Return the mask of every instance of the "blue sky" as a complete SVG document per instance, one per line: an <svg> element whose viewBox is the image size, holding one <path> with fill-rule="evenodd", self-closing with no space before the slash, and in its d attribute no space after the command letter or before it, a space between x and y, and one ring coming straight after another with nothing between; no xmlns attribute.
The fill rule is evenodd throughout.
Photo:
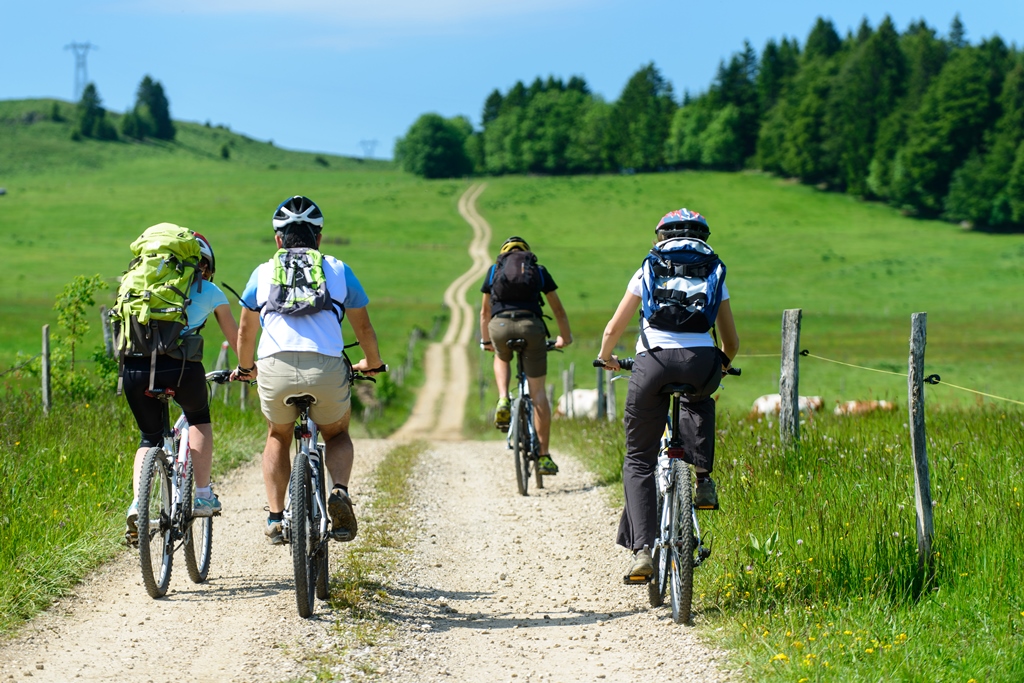
<svg viewBox="0 0 1024 683"><path fill-rule="evenodd" d="M730 2L675 0L177 0L11 0L0 5L0 99L35 97L72 98L74 61L65 44L89 41L100 48L88 55L88 71L109 110L123 111L133 104L135 88L146 73L163 82L175 119L228 124L233 130L289 148L363 156L362 140L378 140L375 157L390 157L394 142L421 113L464 114L477 123L487 93L538 77L583 75L596 93L614 101L632 72L653 60L678 93L703 91L711 83L718 65L749 40L759 53L769 38L796 37L802 43L818 15L832 19L840 33L855 29L865 16L874 27L889 13L902 31L911 20L922 18L944 36L954 15L960 14L972 44L998 33L1006 42L1024 46L1024 3L1020 0L910 0L887 2L734 0Z"/></svg>

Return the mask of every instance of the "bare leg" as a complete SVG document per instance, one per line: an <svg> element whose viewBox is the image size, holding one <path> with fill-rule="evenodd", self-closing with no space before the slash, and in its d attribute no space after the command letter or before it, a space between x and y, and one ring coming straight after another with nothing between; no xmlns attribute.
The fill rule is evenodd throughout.
<svg viewBox="0 0 1024 683"><path fill-rule="evenodd" d="M290 476L291 464L289 453L294 427L292 423L286 424L270 424L262 462L262 470L269 508L271 513L281 513L284 509L284 502Z"/></svg>
<svg viewBox="0 0 1024 683"><path fill-rule="evenodd" d="M496 383L500 398L509 398L509 388L511 372L510 363L502 360L495 354L493 366Z"/></svg>
<svg viewBox="0 0 1024 683"><path fill-rule="evenodd" d="M211 477L212 463L213 437L212 425L208 423L201 425L189 425L189 444L191 451L193 466L195 485L198 488L209 486Z"/></svg>
<svg viewBox="0 0 1024 683"><path fill-rule="evenodd" d="M138 491L140 478L145 455L150 449L150 447L142 447L137 450L135 455L134 462L133 490L134 498L136 501L138 497Z"/></svg>
<svg viewBox="0 0 1024 683"><path fill-rule="evenodd" d="M354 458L354 448L349 432L349 426L351 410L343 418L334 423L318 427L325 440L325 456L326 466L334 484L339 484L347 487L353 466Z"/></svg>
<svg viewBox="0 0 1024 683"><path fill-rule="evenodd" d="M534 410L534 423L538 436L541 455L546 455L550 453L549 447L551 419L550 406L545 389L546 376L527 377Z"/></svg>

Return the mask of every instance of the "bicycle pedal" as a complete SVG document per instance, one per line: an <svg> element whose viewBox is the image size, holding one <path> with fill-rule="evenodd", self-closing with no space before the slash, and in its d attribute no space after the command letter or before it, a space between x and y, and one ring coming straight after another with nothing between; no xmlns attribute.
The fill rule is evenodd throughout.
<svg viewBox="0 0 1024 683"><path fill-rule="evenodd" d="M649 577L640 575L633 576L627 575L623 577L624 585L644 585L649 584L653 577Z"/></svg>
<svg viewBox="0 0 1024 683"><path fill-rule="evenodd" d="M697 505L694 507L698 510L707 511L712 511L721 509L719 505L709 506L701 506Z"/></svg>

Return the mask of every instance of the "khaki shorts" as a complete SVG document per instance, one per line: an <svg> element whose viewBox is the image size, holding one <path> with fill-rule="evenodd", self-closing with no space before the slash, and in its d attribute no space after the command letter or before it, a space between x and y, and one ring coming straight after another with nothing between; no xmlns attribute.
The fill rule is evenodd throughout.
<svg viewBox="0 0 1024 683"><path fill-rule="evenodd" d="M311 406L310 415L314 422L320 425L328 425L339 421L349 413L351 395L347 371L343 358L327 356L312 352L281 352L258 361L258 390L263 414L272 424L290 424L298 418L298 408L284 404L289 396L307 394L314 396L317 401Z"/></svg>
<svg viewBox="0 0 1024 683"><path fill-rule="evenodd" d="M547 376L547 366L546 331L542 320L536 317L524 318L503 318L495 316L489 321L488 328L495 352L502 361L509 362L513 361L513 352L507 345L507 340L521 338L527 341L526 349L522 352L524 368L527 376L533 378Z"/></svg>

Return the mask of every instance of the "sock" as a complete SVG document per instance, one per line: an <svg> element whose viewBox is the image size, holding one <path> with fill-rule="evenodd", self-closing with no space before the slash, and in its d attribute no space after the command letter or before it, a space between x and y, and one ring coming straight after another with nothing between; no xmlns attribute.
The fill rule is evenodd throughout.
<svg viewBox="0 0 1024 683"><path fill-rule="evenodd" d="M201 499L210 499L213 497L211 485L205 487L196 487L196 493L195 497Z"/></svg>
<svg viewBox="0 0 1024 683"><path fill-rule="evenodd" d="M696 475L697 482L701 482L706 481L711 479L710 472L697 472Z"/></svg>
<svg viewBox="0 0 1024 683"><path fill-rule="evenodd" d="M347 496L348 494L348 487L344 485L339 484L335 484L333 488L336 489L334 490L341 489Z"/></svg>
<svg viewBox="0 0 1024 683"><path fill-rule="evenodd" d="M279 512L269 512L268 519L268 523L273 522L279 522L283 521L283 511Z"/></svg>

